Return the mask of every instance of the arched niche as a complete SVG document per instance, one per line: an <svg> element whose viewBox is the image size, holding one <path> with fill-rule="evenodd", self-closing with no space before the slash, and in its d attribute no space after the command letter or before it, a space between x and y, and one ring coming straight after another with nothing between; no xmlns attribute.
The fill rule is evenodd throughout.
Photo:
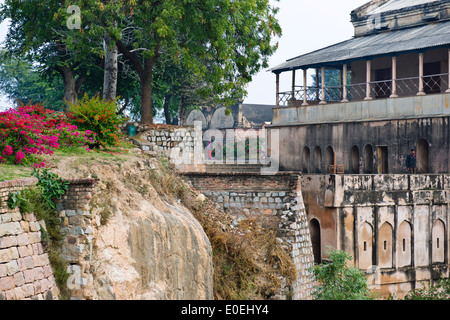
<svg viewBox="0 0 450 320"><path fill-rule="evenodd" d="M382 224L379 230L378 239L378 266L381 268L393 268L393 228L391 224L387 222Z"/></svg>
<svg viewBox="0 0 450 320"><path fill-rule="evenodd" d="M445 251L446 243L445 239L446 239L445 225L443 221L438 219L433 223L432 230L432 263L445 263Z"/></svg>
<svg viewBox="0 0 450 320"><path fill-rule="evenodd" d="M403 221L399 226L398 230L397 243L397 247L398 267L410 266L412 262L411 258L412 256L412 229L411 224L407 221Z"/></svg>
<svg viewBox="0 0 450 320"><path fill-rule="evenodd" d="M313 249L313 254L315 263L320 264L321 262L321 256L322 252L321 247L321 234L320 223L317 219L313 218L310 222L309 227L310 231L311 241Z"/></svg>
<svg viewBox="0 0 450 320"><path fill-rule="evenodd" d="M373 265L373 230L372 225L367 222L364 222L361 227L359 233L359 269L367 269Z"/></svg>

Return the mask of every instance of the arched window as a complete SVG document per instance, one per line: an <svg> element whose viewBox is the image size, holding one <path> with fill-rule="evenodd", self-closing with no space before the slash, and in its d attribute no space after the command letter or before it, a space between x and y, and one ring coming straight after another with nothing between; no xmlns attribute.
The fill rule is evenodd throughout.
<svg viewBox="0 0 450 320"><path fill-rule="evenodd" d="M427 140L425 139L419 139L417 143L417 150L416 154L417 160L417 169L418 173L428 173L429 171L429 144Z"/></svg>
<svg viewBox="0 0 450 320"><path fill-rule="evenodd" d="M367 269L373 265L373 253L372 249L373 245L373 228L369 223L365 222L361 227L359 234L359 269Z"/></svg>
<svg viewBox="0 0 450 320"><path fill-rule="evenodd" d="M393 264L393 228L390 223L385 222L379 230L378 243L378 266L381 268L392 268Z"/></svg>
<svg viewBox="0 0 450 320"><path fill-rule="evenodd" d="M364 173L369 174L373 173L373 170L374 154L372 145L368 144L367 144L364 149Z"/></svg>
<svg viewBox="0 0 450 320"><path fill-rule="evenodd" d="M326 169L328 173L329 171L329 167L333 165L335 165L335 154L333 148L330 146L328 146L326 150Z"/></svg>
<svg viewBox="0 0 450 320"><path fill-rule="evenodd" d="M313 249L313 254L315 263L320 264L321 262L321 235L320 224L318 220L313 218L310 222L310 229L311 241Z"/></svg>
<svg viewBox="0 0 450 320"><path fill-rule="evenodd" d="M398 267L409 266L411 265L411 258L412 254L411 250L412 246L411 247L412 237L412 229L410 223L404 220L400 225L398 230L397 245Z"/></svg>
<svg viewBox="0 0 450 320"><path fill-rule="evenodd" d="M355 174L359 174L360 172L360 152L358 146L354 145L351 150L351 173Z"/></svg>
<svg viewBox="0 0 450 320"><path fill-rule="evenodd" d="M309 173L310 163L310 150L306 145L303 150L302 161L302 172L305 173Z"/></svg>
<svg viewBox="0 0 450 320"><path fill-rule="evenodd" d="M323 171L321 170L322 164L322 151L320 147L318 146L317 146L314 151L314 169L315 173L320 173Z"/></svg>
<svg viewBox="0 0 450 320"><path fill-rule="evenodd" d="M435 263L444 263L445 261L445 244L446 246L445 239L446 239L445 234L445 226L442 220L438 219L433 223L432 232L432 262Z"/></svg>

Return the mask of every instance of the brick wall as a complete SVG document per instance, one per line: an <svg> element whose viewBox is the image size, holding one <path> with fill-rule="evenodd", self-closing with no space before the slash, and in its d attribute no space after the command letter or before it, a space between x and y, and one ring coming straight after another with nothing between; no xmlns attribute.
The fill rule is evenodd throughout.
<svg viewBox="0 0 450 320"><path fill-rule="evenodd" d="M18 208L14 209L10 209L7 205L8 196L10 192L16 192L33 185L37 183L37 179L33 178L26 179L0 182L0 195L1 199L0 206L0 299L12 300L33 299L57 299L59 295L59 290L57 287L52 269L50 265L48 254L45 252L41 243L41 224L45 227L44 223L38 221L33 213L22 215Z"/></svg>
<svg viewBox="0 0 450 320"><path fill-rule="evenodd" d="M290 286L282 288L281 296L286 299L303 300L310 299L313 291L313 276L308 269L313 266L314 261L308 223L302 196L300 178L298 173L283 172L273 176L265 176L249 173L187 173L183 174L186 179L192 183L193 187L199 190L216 203L218 207L223 209L232 216L236 224L243 219L254 219L264 226L277 230L278 238L287 249L297 269L297 281Z"/></svg>

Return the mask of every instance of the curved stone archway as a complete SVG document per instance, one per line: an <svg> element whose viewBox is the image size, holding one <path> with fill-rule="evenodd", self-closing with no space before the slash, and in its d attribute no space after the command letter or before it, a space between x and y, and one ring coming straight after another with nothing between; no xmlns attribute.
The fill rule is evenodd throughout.
<svg viewBox="0 0 450 320"><path fill-rule="evenodd" d="M206 118L202 112L196 109L193 109L189 114L186 120L186 125L194 125L194 122L197 121L201 121L202 123L202 129L204 129L204 130L208 128L208 123L206 119Z"/></svg>
<svg viewBox="0 0 450 320"><path fill-rule="evenodd" d="M233 128L235 120L232 114L228 115L226 115L226 108L224 107L219 107L214 113L211 120L210 128L218 129Z"/></svg>

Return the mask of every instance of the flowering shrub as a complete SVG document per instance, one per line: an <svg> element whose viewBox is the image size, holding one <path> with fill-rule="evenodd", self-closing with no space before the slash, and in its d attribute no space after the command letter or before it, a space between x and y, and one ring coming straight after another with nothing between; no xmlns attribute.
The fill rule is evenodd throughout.
<svg viewBox="0 0 450 320"><path fill-rule="evenodd" d="M100 98L98 95L91 98L89 98L86 94L82 99L75 104L70 104L70 112L68 116L71 120L73 124L77 125L80 129L97 133L98 144L104 147L110 146L115 147L119 146L119 126L124 122L124 118L116 114L116 110L117 106L115 101L108 101Z"/></svg>
<svg viewBox="0 0 450 320"><path fill-rule="evenodd" d="M46 154L51 155L55 150L65 146L79 145L85 147L89 151L88 143L95 143L95 133L91 132L83 132L78 130L77 126L71 124L65 115L45 108L39 105L23 105L15 109L10 109L4 112L0 112L0 163L30 164L39 168L45 166L45 162L36 156Z"/></svg>

